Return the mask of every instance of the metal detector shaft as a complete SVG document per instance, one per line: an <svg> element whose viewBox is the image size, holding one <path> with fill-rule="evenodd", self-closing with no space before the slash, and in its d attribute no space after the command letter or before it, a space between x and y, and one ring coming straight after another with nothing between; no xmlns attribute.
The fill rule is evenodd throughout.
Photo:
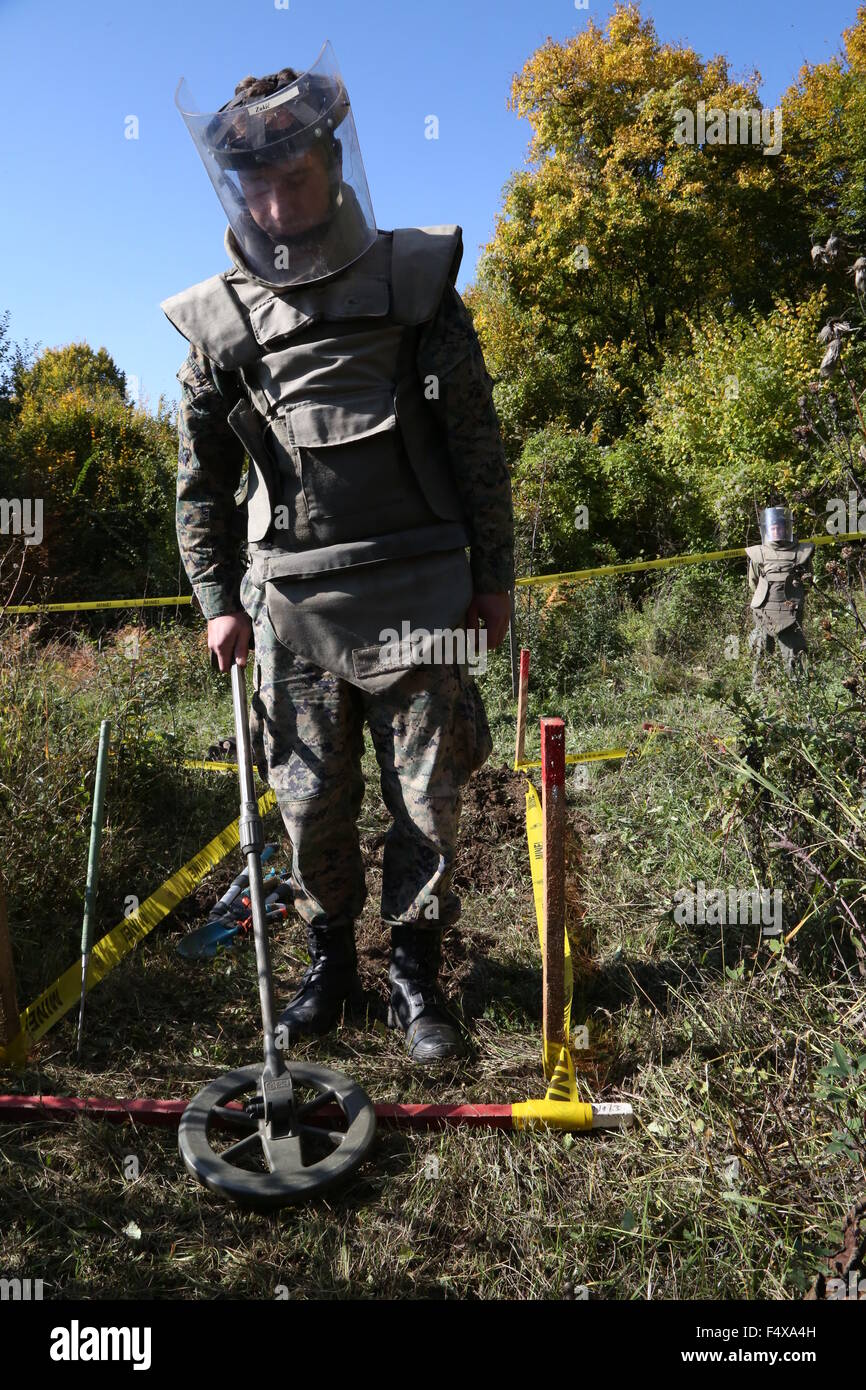
<svg viewBox="0 0 866 1390"><path fill-rule="evenodd" d="M265 1071L275 1078L285 1072L284 1061L276 1045L274 1033L272 984L261 860L264 843L264 834L254 783L247 705L245 668L234 662L231 668L232 691L241 802L239 825L239 843L246 860L249 876L250 904L254 936L263 1031Z"/></svg>
<svg viewBox="0 0 866 1390"><path fill-rule="evenodd" d="M516 626L516 612L515 591L513 586L509 593L510 607L509 635L512 682L512 698L517 698L519 686L519 644Z"/></svg>
<svg viewBox="0 0 866 1390"><path fill-rule="evenodd" d="M87 972L91 953L96 900L99 879L100 857L104 815L104 793L107 774L111 724L109 720L102 720L100 729L93 802L84 912L81 941L81 989L76 1054L80 1059L82 1044Z"/></svg>

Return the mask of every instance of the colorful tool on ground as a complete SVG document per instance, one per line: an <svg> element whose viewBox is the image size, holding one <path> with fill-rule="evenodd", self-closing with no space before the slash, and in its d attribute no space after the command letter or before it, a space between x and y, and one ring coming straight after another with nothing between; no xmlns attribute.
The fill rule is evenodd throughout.
<svg viewBox="0 0 866 1390"><path fill-rule="evenodd" d="M212 908L205 922L185 935L177 945L177 952L187 959L206 959L215 956L219 948L227 944L250 922L249 899L244 893L249 887L249 871L245 868L233 881ZM265 846L261 858L262 865L272 859L276 851L276 845L270 844ZM272 887L284 882L273 870L264 880L265 884ZM276 901L277 895L272 893L271 897Z"/></svg>

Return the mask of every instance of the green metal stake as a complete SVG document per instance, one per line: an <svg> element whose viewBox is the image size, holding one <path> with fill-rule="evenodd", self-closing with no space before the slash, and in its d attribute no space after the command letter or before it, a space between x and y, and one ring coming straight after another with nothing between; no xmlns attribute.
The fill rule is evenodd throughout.
<svg viewBox="0 0 866 1390"><path fill-rule="evenodd" d="M111 724L109 720L102 720L100 727L100 732L93 805L81 945L82 963L81 994L77 1040L77 1059L81 1057L86 980L92 945L93 923L99 875L104 808L104 795Z"/></svg>

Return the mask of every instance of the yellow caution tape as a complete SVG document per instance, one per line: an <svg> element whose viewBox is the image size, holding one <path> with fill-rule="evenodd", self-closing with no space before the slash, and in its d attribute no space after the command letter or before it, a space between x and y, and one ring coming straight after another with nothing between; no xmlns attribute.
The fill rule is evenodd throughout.
<svg viewBox="0 0 866 1390"><path fill-rule="evenodd" d="M641 730L647 736L639 749L627 749L615 748L565 756L565 764L579 764L594 761L613 760L631 758L644 758L658 751L655 746L661 734L690 738L696 737L690 731L661 727ZM523 760L514 762L514 771L522 771L543 766L540 761L529 760ZM715 736L705 735L713 742L725 748L723 740Z"/></svg>
<svg viewBox="0 0 866 1390"><path fill-rule="evenodd" d="M628 573L736 558L745 556L745 546L693 555L689 554L646 561L620 563L549 575L520 577L515 580L515 586L523 586L581 580L619 573ZM133 608L192 604L192 594L160 598L131 599L8 606L5 610L6 614L96 610L116 608ZM809 543L819 546L866 538L866 532L848 532L835 535L823 534L799 543Z"/></svg>
<svg viewBox="0 0 866 1390"><path fill-rule="evenodd" d="M238 772L238 763L214 761L198 760L184 760L183 766L189 768L193 768L201 770L225 772Z"/></svg>
<svg viewBox="0 0 866 1390"><path fill-rule="evenodd" d="M104 601L77 601L66 603L22 605L11 606L5 609L6 614L95 610L117 608L135 608L189 604L193 601L190 595L161 598L127 599Z"/></svg>
<svg viewBox="0 0 866 1390"><path fill-rule="evenodd" d="M576 1099L576 1080L572 1058L567 1047L562 1047L559 1058L555 1062L548 1089L546 1099L561 1102L568 1102Z"/></svg>
<svg viewBox="0 0 866 1390"><path fill-rule="evenodd" d="M568 1044L570 1032L573 985L573 970L568 933L564 932L564 1029L565 1045L543 1037L543 1061L545 1077L551 1082L545 1100L560 1102L577 1102L576 1076ZM528 781L526 793L526 822L535 907L540 946L543 956L544 944L543 864L543 822L541 802L534 786Z"/></svg>
<svg viewBox="0 0 866 1390"><path fill-rule="evenodd" d="M633 756L639 756L627 749L615 748L565 756L565 764L576 764L597 761L623 759ZM515 761L514 770L524 770L532 768L540 768L542 765L540 761L530 760Z"/></svg>
<svg viewBox="0 0 866 1390"><path fill-rule="evenodd" d="M93 948L86 980L86 992L98 983L161 921L166 917L239 842L239 820L235 819L141 904L139 908L111 929ZM29 1046L47 1032L80 999L81 981L81 963L80 958L20 1014L18 1034L4 1047L0 1047L0 1060L18 1065L25 1060ZM275 793L270 789L258 799L259 814L264 815L276 804Z"/></svg>
<svg viewBox="0 0 866 1390"><path fill-rule="evenodd" d="M628 573L744 557L746 553L745 547L730 549L692 555L689 554L653 560L622 563L600 566L576 571L516 578L514 587L575 581L616 574ZM799 543L810 543L817 546L866 539L866 533L850 532L836 535L821 535Z"/></svg>
<svg viewBox="0 0 866 1390"><path fill-rule="evenodd" d="M544 944L543 869L543 822L541 801L534 786L528 782L526 793L526 820L534 900L540 947L543 954ZM567 930L564 934L564 952L565 1038L570 1037L570 1015L573 986L572 962ZM545 1040L545 1075L550 1079L559 1060L559 1050L556 1044L549 1044ZM550 1051L551 1047L556 1048L555 1054Z"/></svg>
<svg viewBox="0 0 866 1390"><path fill-rule="evenodd" d="M572 1131L593 1131L593 1105L579 1100L574 1066L568 1044L573 990L573 968L567 930L565 934L564 987L565 997L564 1024L565 1046L543 1039L544 1073L550 1083L545 1097L511 1104L512 1126L519 1130L545 1126ZM543 825L542 806L534 785L527 780L526 801L526 820L536 917L542 954L544 949L543 873Z"/></svg>

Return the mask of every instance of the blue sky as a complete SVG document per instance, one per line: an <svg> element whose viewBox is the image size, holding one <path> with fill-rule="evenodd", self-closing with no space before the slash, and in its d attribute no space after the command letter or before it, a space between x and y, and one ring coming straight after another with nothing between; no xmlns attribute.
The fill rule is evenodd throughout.
<svg viewBox="0 0 866 1390"><path fill-rule="evenodd" d="M0 162L4 192L0 232L0 310L11 309L11 335L47 347L82 339L108 350L153 406L160 394L177 398L176 372L185 354L183 341L158 308L160 300L226 267L223 214L172 98L179 78L185 75L201 107L221 105L244 75L311 65L326 37L331 40L352 100L377 223L381 227L457 222L463 227L465 252L457 288L471 281L480 249L492 233L504 183L525 158L530 126L506 108L512 76L548 35L563 41L593 19L601 24L613 6L590 1L590 9L575 9L574 0L401 0L290 0L284 9L271 0L64 0L0 0L0 75L4 97L4 137ZM761 71L763 105L773 105L805 60L819 63L838 50L842 31L856 19L856 0L726 0L726 4L701 6L681 0L643 0L662 39L686 41L705 57L724 52L736 74ZM439 116L439 140L424 139L424 117ZM123 125L130 114L138 117L139 139L126 140Z"/></svg>

